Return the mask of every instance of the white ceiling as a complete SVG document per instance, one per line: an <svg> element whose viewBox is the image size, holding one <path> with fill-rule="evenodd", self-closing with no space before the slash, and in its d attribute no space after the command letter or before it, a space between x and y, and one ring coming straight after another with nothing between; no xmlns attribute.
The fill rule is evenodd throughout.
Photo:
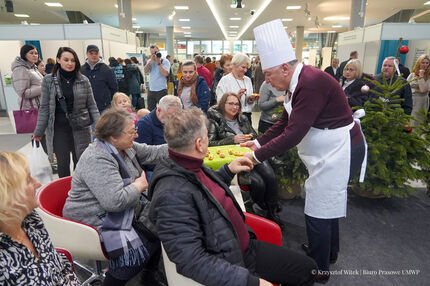
<svg viewBox="0 0 430 286"><path fill-rule="evenodd" d="M236 30L243 40L253 39L252 27L277 18L293 18L291 22L284 22L290 32L294 31L296 26L304 26L307 33L326 32L332 30L339 32L348 30L349 20L323 20L327 17L350 17L351 0L310 0L306 1L298 0L241 0L245 7L241 9L234 9L230 7L232 0L132 0L133 17L144 32L157 33L164 36L166 26L175 26L175 38L184 39L183 31L190 31L193 39L225 39L225 35L230 31ZM47 2L59 2L63 4L62 8L49 7L45 5L43 0L13 0L15 13L22 13L30 15L30 18L17 18L11 13L6 13L4 9L0 12L0 23L11 23L18 24L25 20L29 23L51 24L56 23L69 23L65 11L80 11L96 22L99 22L118 27L118 10L114 5L118 2L114 0L47 0ZM365 18L365 25L371 25L382 21L403 9L430 9L430 5L423 6L429 0L368 0ZM173 22L167 19L168 14L173 11L175 5L188 5L190 10L177 10ZM302 9L291 11L286 9L286 5L301 5ZM257 13L266 1L271 2L261 14ZM304 11L307 2L311 17L310 22ZM315 28L315 16L319 18L320 28ZM179 18L189 18L191 22L179 22ZM240 17L241 21L230 21L231 17ZM341 25L341 28L332 28L333 24ZM239 26L239 29L230 29L231 25ZM181 29L184 26L191 26L190 30ZM256 10L254 16L250 15L250 10ZM225 28L223 33L218 22ZM3 0L0 0L1 6L3 6ZM250 26L244 31L245 26ZM218 15L217 20L214 15Z"/></svg>

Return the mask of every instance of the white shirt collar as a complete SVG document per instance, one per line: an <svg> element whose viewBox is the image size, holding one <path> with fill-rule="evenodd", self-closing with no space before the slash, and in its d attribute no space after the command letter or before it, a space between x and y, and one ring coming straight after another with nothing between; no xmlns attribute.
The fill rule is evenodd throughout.
<svg viewBox="0 0 430 286"><path fill-rule="evenodd" d="M289 91L293 94L298 83L298 78L300 74L303 67L303 65L302 63L298 63L296 66L295 70L291 79L289 87Z"/></svg>

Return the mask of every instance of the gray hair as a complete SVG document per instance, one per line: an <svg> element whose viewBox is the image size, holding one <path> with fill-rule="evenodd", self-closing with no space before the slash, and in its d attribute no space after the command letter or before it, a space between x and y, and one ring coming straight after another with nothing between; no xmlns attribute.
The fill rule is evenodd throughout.
<svg viewBox="0 0 430 286"><path fill-rule="evenodd" d="M122 110L118 110L114 108L110 108L102 114L97 122L95 126L95 135L98 140L103 141L108 141L111 136L116 138L120 136L129 122L133 122L135 119L131 114L127 112Z"/></svg>
<svg viewBox="0 0 430 286"><path fill-rule="evenodd" d="M398 65L399 63L397 58L393 56L388 56L390 57L386 57L384 60L384 61L388 60L392 60L396 62Z"/></svg>
<svg viewBox="0 0 430 286"><path fill-rule="evenodd" d="M170 117L168 121L164 126L164 135L169 148L175 151L184 152L192 150L194 141L198 138L201 138L205 136L207 122L207 119L202 110L196 107L192 107L192 108L176 113Z"/></svg>
<svg viewBox="0 0 430 286"><path fill-rule="evenodd" d="M166 111L172 107L178 107L180 110L182 107L182 103L178 96L171 95L166 95L161 98L157 106L160 107L161 111Z"/></svg>
<svg viewBox="0 0 430 286"><path fill-rule="evenodd" d="M233 57L231 63L233 65L238 66L244 63L250 64L250 60L248 56L246 54L240 53L236 53Z"/></svg>
<svg viewBox="0 0 430 286"><path fill-rule="evenodd" d="M182 67L187 66L191 66L191 64L194 68L195 71L196 69L196 63L192 60L185 60L182 65Z"/></svg>

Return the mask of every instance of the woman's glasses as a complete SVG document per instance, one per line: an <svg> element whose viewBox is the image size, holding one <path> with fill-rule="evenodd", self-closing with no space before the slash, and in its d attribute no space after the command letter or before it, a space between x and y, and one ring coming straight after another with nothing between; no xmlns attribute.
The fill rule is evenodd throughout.
<svg viewBox="0 0 430 286"><path fill-rule="evenodd" d="M226 104L228 104L230 106L240 107L240 103L230 102L226 102Z"/></svg>

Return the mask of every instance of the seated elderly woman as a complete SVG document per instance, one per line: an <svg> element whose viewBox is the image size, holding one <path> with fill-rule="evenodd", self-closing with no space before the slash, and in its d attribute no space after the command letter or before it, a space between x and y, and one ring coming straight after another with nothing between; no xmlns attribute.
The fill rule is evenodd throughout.
<svg viewBox="0 0 430 286"><path fill-rule="evenodd" d="M362 79L363 76L361 62L357 59L352 59L347 62L343 71L343 75L345 79L342 85L342 87L348 99L348 102L351 107L359 106L363 106L368 99L368 95L361 90L364 85L366 85L366 81Z"/></svg>
<svg viewBox="0 0 430 286"><path fill-rule="evenodd" d="M169 159L160 162L153 174L148 196L152 198L148 218L155 224L159 238L170 260L176 263L177 272L206 286L221 286L272 285L267 281L289 285L312 285L317 273L315 261L306 256L276 245L256 240L254 235L248 232L243 213L228 186L235 173L252 170L252 161L245 157L237 158L232 162L223 166L215 172L202 164L208 149L208 140L205 115L197 107L172 115L165 127L165 135L169 150Z"/></svg>
<svg viewBox="0 0 430 286"><path fill-rule="evenodd" d="M184 109L187 109L193 106L195 106L201 109L206 112L208 108L210 97L210 91L205 79L198 74L195 62L190 60L188 60L183 62L182 67L182 76L178 83L178 90L177 88L178 95L181 99Z"/></svg>
<svg viewBox="0 0 430 286"><path fill-rule="evenodd" d="M257 134L249 122L247 117L241 114L242 104L237 94L229 92L223 95L216 106L211 107L208 111L208 117L209 121L208 126L209 146L239 144L256 138ZM276 178L272 167L266 160L264 162L255 166L254 170L251 171L251 176L250 191L252 199L256 203L263 209L268 211L268 218L275 221L282 227L282 223L278 215L281 206L278 203Z"/></svg>
<svg viewBox="0 0 430 286"><path fill-rule="evenodd" d="M0 285L81 285L72 270L72 264L64 262L55 250L41 219L35 210L39 204L36 195L36 190L41 184L30 175L27 161L24 155L18 153L0 152L0 268Z"/></svg>
<svg viewBox="0 0 430 286"><path fill-rule="evenodd" d="M110 109L101 116L95 127L95 135L97 139L84 151L73 175L71 188L63 210L64 217L90 225L100 231L104 247L110 259L110 267L103 285L123 285L145 267L152 250L157 251L157 247L149 242L143 234L131 227L131 223L135 214L139 214L142 205L141 200L142 192L147 189L148 183L140 165L157 161L168 157L167 145L151 146L134 142L137 135L134 123L134 117L126 111ZM134 245L127 253L128 246L126 241L121 245L120 237L129 238L128 244ZM120 241L120 246L115 242Z"/></svg>

